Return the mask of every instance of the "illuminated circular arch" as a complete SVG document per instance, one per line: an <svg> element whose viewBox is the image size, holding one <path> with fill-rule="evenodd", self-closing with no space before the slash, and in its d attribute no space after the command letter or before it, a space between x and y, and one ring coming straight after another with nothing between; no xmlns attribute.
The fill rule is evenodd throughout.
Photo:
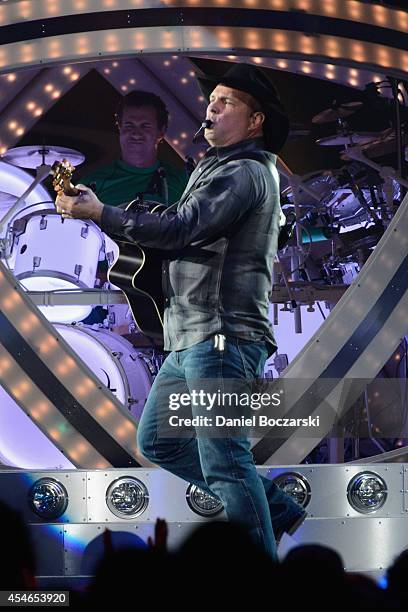
<svg viewBox="0 0 408 612"><path fill-rule="evenodd" d="M36 65L49 65L73 61L82 61L111 57L168 52L190 54L230 54L270 56L336 64L385 71L390 75L404 77L408 69L408 14L402 11L352 0L293 0L289 11L285 0L164 0L159 3L155 0L63 0L18 0L0 5L0 23L3 43L0 47L0 73Z"/></svg>

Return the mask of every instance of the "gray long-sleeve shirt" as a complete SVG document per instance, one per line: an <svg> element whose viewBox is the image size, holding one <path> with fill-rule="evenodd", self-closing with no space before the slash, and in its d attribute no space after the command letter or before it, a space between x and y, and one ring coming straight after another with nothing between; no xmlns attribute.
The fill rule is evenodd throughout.
<svg viewBox="0 0 408 612"><path fill-rule="evenodd" d="M164 328L164 349L181 351L217 333L239 337L248 340L266 340L270 355L277 349L268 315L269 299L272 283L272 268L277 249L281 215L279 196L279 179L275 164L276 156L260 149L262 140L251 139L226 147L211 147L196 167L180 200L160 215L139 211L128 211L104 205L100 228L110 236L169 251L169 258L163 265L163 287L165 299ZM229 159L238 154L259 152L267 164L248 159Z"/></svg>

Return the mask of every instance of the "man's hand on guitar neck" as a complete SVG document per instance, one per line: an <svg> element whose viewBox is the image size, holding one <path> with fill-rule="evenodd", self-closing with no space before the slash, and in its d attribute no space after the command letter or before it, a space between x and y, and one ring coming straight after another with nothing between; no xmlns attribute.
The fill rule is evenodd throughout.
<svg viewBox="0 0 408 612"><path fill-rule="evenodd" d="M63 190L59 191L55 202L57 211L65 218L89 219L99 223L101 219L102 212L104 205L90 188L80 184L74 187L79 191L79 194L75 196L69 196L64 194Z"/></svg>

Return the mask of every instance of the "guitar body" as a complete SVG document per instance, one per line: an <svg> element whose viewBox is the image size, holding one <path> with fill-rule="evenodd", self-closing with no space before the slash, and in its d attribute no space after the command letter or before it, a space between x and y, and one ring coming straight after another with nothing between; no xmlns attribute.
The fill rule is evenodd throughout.
<svg viewBox="0 0 408 612"><path fill-rule="evenodd" d="M115 241L119 247L120 252L118 257L108 272L108 278L111 283L120 288L124 292L136 323L142 333L159 340L163 339L163 323L164 301L162 290L162 262L165 254L159 250L143 248L135 243Z"/></svg>
<svg viewBox="0 0 408 612"><path fill-rule="evenodd" d="M163 325L164 299L162 289L162 263L166 254L158 249L154 249L142 247L136 243L132 243L116 240L119 250L119 256L108 271L108 278L111 283L121 288L126 297L136 323L142 333L157 340L163 340ZM126 210L137 208L145 212L156 213L162 212L166 207L156 202L147 201L143 202L136 200L125 207Z"/></svg>

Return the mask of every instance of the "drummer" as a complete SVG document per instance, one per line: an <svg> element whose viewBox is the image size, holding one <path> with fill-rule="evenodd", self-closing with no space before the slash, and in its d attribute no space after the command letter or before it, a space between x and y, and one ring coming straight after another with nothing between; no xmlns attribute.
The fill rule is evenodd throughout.
<svg viewBox="0 0 408 612"><path fill-rule="evenodd" d="M149 200L169 205L180 199L188 180L187 172L159 159L158 154L159 145L163 141L168 124L168 110L160 97L153 93L136 89L121 99L115 116L121 151L121 158L81 178L80 182L93 188L100 200L114 206L132 201L138 196L142 196L145 201ZM101 323L106 317L106 309L97 305L83 322L88 324ZM101 262L98 268L98 277L102 283L106 280L107 266L105 262Z"/></svg>
<svg viewBox="0 0 408 612"><path fill-rule="evenodd" d="M121 98L115 117L119 135L121 158L81 178L81 182L93 187L99 199L113 206L134 200L138 195L142 195L144 200L154 201L169 205L180 199L188 180L186 171L159 159L158 154L159 144L163 141L168 124L168 110L160 97L153 93L140 90L136 90Z"/></svg>

